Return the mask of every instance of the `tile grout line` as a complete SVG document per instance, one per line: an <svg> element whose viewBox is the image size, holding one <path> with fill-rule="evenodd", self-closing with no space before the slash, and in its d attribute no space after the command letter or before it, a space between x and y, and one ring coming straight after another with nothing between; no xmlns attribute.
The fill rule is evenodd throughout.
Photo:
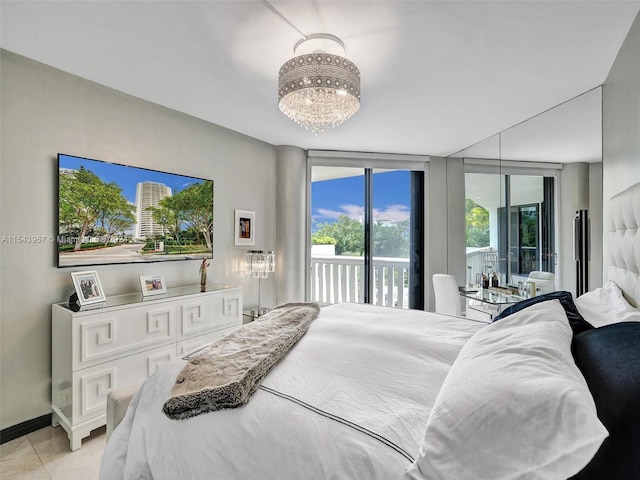
<svg viewBox="0 0 640 480"><path fill-rule="evenodd" d="M29 444L37 457L48 476L49 480L53 480L53 478L49 470L34 445L31 440L27 435L26 438L29 443Z"/></svg>

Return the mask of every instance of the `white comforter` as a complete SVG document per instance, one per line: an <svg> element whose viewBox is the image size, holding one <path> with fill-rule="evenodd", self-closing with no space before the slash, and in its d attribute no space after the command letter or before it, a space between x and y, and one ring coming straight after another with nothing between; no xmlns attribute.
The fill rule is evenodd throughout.
<svg viewBox="0 0 640 480"><path fill-rule="evenodd" d="M162 405L169 396L176 377L186 362L180 359L167 365L144 383L134 398L125 418L112 435L104 453L100 478L104 480L127 479L265 479L400 479L417 455L429 415L442 382L464 343L485 324L463 319L429 313L353 304L326 306L308 332L264 380L261 387L245 407L209 413L185 420L171 420L162 413Z"/></svg>

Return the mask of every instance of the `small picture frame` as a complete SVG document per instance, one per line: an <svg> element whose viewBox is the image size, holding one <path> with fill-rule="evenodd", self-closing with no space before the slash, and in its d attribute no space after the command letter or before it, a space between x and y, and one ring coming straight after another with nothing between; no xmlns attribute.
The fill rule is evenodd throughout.
<svg viewBox="0 0 640 480"><path fill-rule="evenodd" d="M103 289L100 283L97 271L83 271L81 272L72 272L71 275L74 286L77 296L77 303L81 306L91 305L107 301Z"/></svg>
<svg viewBox="0 0 640 480"><path fill-rule="evenodd" d="M235 246L241 246L254 245L255 241L255 212L251 211L235 209L235 222L234 226Z"/></svg>
<svg viewBox="0 0 640 480"><path fill-rule="evenodd" d="M163 275L151 275L149 276L140 276L140 280L142 292L143 296L151 296L155 295L166 294L167 290L165 282Z"/></svg>

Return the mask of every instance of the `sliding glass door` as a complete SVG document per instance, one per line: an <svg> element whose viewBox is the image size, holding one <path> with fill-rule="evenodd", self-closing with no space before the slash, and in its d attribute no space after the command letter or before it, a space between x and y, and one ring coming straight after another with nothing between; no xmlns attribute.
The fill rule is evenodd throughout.
<svg viewBox="0 0 640 480"><path fill-rule="evenodd" d="M422 216L424 173L407 170L319 166L313 166L312 171L311 198L311 296L314 300L326 303L348 302L377 304L399 308L423 308L424 302L422 283L422 247L424 240Z"/></svg>
<svg viewBox="0 0 640 480"><path fill-rule="evenodd" d="M365 303L365 257L364 215L365 179L364 170L360 168L316 166L312 168L311 197L311 299L324 303L335 303L342 302Z"/></svg>

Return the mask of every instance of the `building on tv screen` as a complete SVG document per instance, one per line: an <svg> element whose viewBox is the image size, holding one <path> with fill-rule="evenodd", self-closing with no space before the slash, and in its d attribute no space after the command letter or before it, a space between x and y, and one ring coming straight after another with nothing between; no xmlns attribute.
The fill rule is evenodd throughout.
<svg viewBox="0 0 640 480"><path fill-rule="evenodd" d="M59 154L58 223L58 267L212 258L213 249L213 181L67 155Z"/></svg>

